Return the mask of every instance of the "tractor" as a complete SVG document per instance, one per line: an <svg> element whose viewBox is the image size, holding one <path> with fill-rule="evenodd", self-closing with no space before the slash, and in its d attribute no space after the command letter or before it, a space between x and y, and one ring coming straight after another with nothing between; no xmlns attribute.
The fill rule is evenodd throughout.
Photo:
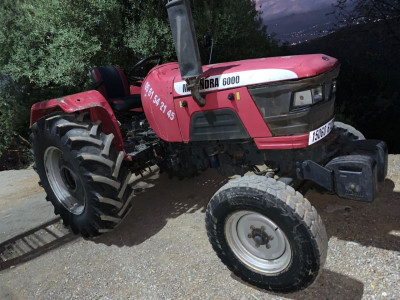
<svg viewBox="0 0 400 300"><path fill-rule="evenodd" d="M220 188L211 199L206 208L206 228L210 243L222 262L235 274L250 284L271 291L284 293L298 291L310 285L320 273L327 256L328 238L322 221L316 210L303 195L310 187L348 199L370 202L376 197L379 182L383 181L387 173L388 153L386 143L379 140L369 140L351 126L335 121L335 98L340 64L336 58L321 54L263 58L222 63L202 66L189 1L185 0L172 0L166 4L178 61L161 65L161 54L147 57L135 65L127 76L118 66L95 67L90 71L95 87L91 90L34 104L31 110L31 138L36 170L40 178L39 184L43 187L55 211L75 233L90 238L113 230L131 210L135 195L131 183L132 175L137 175L150 166L157 165L161 171L181 178L193 176L208 168L215 168L226 176L241 175ZM153 68L144 76L136 75L145 63L153 63Z"/></svg>

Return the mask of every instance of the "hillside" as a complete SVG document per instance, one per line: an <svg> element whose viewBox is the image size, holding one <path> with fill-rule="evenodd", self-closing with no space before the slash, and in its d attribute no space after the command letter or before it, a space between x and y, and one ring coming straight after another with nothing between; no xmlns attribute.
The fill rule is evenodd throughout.
<svg viewBox="0 0 400 300"><path fill-rule="evenodd" d="M373 23L354 26L342 29L327 36L287 48L289 54L322 53L338 58L341 63L341 71L338 82L337 107L338 118L353 125L359 129L369 138L379 138L387 141L390 153L400 153L400 142L398 135L400 128L400 87L399 83L400 65L400 58L399 53L400 43L388 30L386 25L382 23ZM397 37L400 37L400 20L390 23Z"/></svg>
<svg viewBox="0 0 400 300"><path fill-rule="evenodd" d="M264 23L267 27L269 33L275 33L277 38L282 42L297 43L302 42L324 36L331 32L335 22L335 16L331 13L333 9L329 6L320 9L302 13L298 13L287 16L281 17L277 19L264 21Z"/></svg>

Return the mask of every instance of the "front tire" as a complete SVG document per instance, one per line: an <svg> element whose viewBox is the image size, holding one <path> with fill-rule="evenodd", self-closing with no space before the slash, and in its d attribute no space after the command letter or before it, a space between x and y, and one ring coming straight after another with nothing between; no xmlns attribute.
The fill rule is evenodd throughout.
<svg viewBox="0 0 400 300"><path fill-rule="evenodd" d="M221 260L231 271L244 280L258 287L272 291L285 293L297 291L306 288L316 279L325 262L327 253L327 235L323 224L314 207L299 193L289 186L270 178L258 176L248 176L231 181L220 189L212 198L207 207L206 218L207 233L212 246Z"/></svg>
<svg viewBox="0 0 400 300"><path fill-rule="evenodd" d="M129 184L131 174L123 164L124 152L116 150L112 144L113 134L104 134L101 129L101 122L92 123L86 114L61 114L43 118L37 121L32 127L31 141L35 163L34 167L40 178L40 184L45 190L47 194L46 199L50 201L54 207L55 214L60 214L65 224L70 226L74 233L79 233L85 237L92 237L110 231L118 225L127 214L131 207L131 201L133 197L133 191Z"/></svg>
<svg viewBox="0 0 400 300"><path fill-rule="evenodd" d="M347 136L353 139L354 140L365 140L365 136L362 133L352 126L342 122L336 121L334 123L334 127L342 132L341 134L345 136Z"/></svg>

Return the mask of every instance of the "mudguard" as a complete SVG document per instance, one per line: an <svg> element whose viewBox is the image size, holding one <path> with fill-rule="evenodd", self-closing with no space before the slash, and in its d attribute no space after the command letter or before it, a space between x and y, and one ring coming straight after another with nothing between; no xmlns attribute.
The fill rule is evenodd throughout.
<svg viewBox="0 0 400 300"><path fill-rule="evenodd" d="M105 98L97 91L93 90L76 94L40 102L34 104L31 109L30 127L39 119L57 111L68 113L83 112L89 112L92 122L95 122L99 120L102 122L102 129L105 134L114 134L113 144L118 151L124 151L122 135L119 128L117 120L110 106Z"/></svg>

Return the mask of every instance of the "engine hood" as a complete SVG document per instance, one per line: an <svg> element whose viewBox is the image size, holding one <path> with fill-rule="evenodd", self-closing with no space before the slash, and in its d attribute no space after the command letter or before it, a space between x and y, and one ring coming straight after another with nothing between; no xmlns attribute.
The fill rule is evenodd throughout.
<svg viewBox="0 0 400 300"><path fill-rule="evenodd" d="M332 57L322 54L314 54L310 55L303 55L279 57L262 58L230 62L203 66L203 77L201 81L201 92L208 92L233 88L237 87L248 86L272 82L299 79L307 77L312 77L331 70L339 64L338 60ZM154 68L153 71L157 70L159 75L169 77L168 81L173 80L173 96L177 97L189 95L190 93L187 89L186 83L181 77L178 63L170 63Z"/></svg>

